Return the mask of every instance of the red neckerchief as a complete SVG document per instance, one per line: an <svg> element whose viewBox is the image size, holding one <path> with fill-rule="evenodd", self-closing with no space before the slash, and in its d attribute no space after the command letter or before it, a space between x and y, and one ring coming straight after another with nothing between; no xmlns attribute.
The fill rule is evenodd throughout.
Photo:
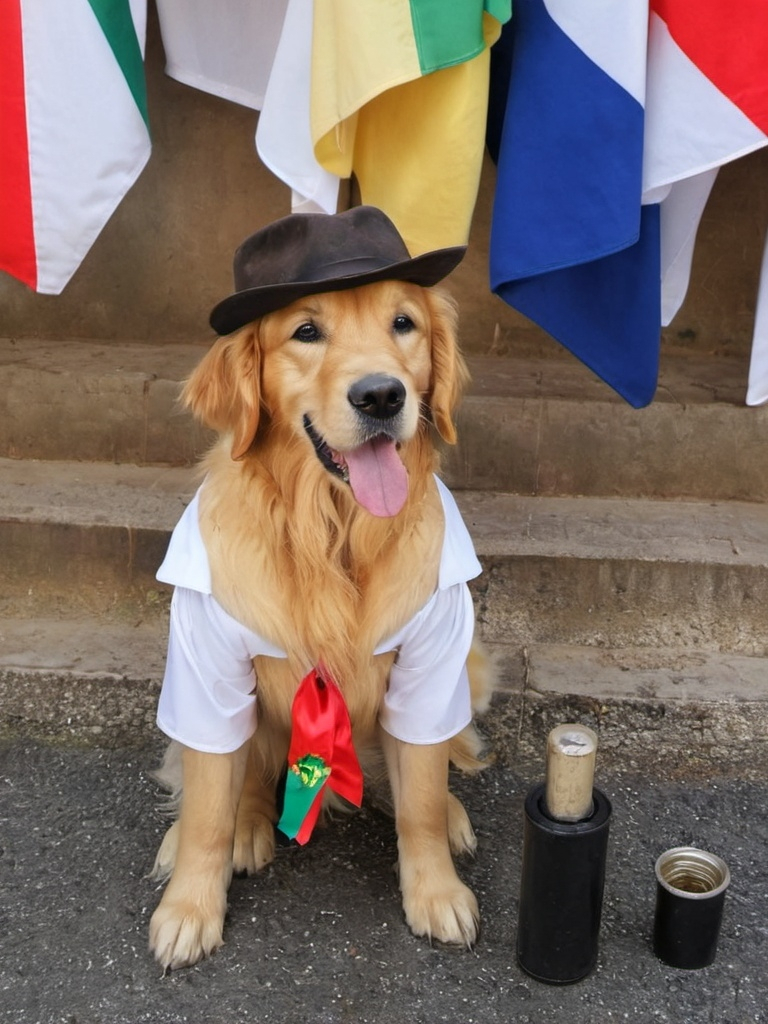
<svg viewBox="0 0 768 1024"><path fill-rule="evenodd" d="M309 839L319 815L322 803L322 791L326 783L336 793L355 806L362 805L363 776L353 745L350 719L343 696L337 684L314 668L300 683L292 705L292 731L288 757L288 771L283 810L277 828L303 845Z"/></svg>

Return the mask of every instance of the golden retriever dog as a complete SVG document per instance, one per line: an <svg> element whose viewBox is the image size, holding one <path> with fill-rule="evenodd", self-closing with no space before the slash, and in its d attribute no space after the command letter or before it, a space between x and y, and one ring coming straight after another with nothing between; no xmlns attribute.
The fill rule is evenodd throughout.
<svg viewBox="0 0 768 1024"><path fill-rule="evenodd" d="M179 814L158 851L153 875L169 881L150 925L150 947L166 969L191 965L220 946L229 885L233 872L258 872L274 857L279 781L286 772L296 692L310 669L319 668L343 696L357 757L367 778L382 770L388 779L397 835L399 879L406 922L415 934L448 943L472 945L478 933L478 906L473 894L457 875L452 855L475 851L475 836L462 804L448 789L449 763L470 771L481 767L478 738L466 715L451 736L405 741L382 726L381 713L402 648L377 651L383 641L416 620L437 591L447 518L436 478L435 434L455 443L454 413L467 372L456 343L456 311L449 297L430 285L455 266L463 250L444 250L411 260L392 224L377 210L363 206L336 216L294 215L252 236L248 272L242 250L236 258L236 293L211 314L221 336L186 383L182 399L198 418L221 436L205 460L195 516L207 557L214 612L263 639L267 652L252 657L253 678L241 684L242 701L253 703L253 734L233 736L234 750L202 734L191 744L167 719L184 715L186 678L181 679L164 727L176 740L168 760L181 762ZM487 702L491 673L474 647L468 659L474 706ZM192 629L189 644L202 646L201 634ZM306 272L307 253L321 268ZM300 240L279 235L295 227Z"/></svg>

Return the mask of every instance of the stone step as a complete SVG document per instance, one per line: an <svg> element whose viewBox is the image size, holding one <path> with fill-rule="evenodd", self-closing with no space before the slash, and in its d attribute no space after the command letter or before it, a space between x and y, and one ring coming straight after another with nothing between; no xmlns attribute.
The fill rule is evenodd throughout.
<svg viewBox="0 0 768 1024"><path fill-rule="evenodd" d="M469 360L473 380L459 417L460 445L446 452L444 476L454 488L548 495L580 494L768 501L768 407L748 409L744 404L746 384L742 362L723 358L665 357L656 398L648 408L634 411L574 359L532 359L472 356ZM207 344L173 345L107 344L90 341L0 340L0 456L54 460L72 459L158 465L189 465L210 437L176 405L181 382L207 349Z"/></svg>
<svg viewBox="0 0 768 1024"><path fill-rule="evenodd" d="M153 737L157 698L163 673L167 636L167 619L161 615L136 623L111 623L96 615L84 616L74 619L4 618L0 627L0 732L60 741L92 742L111 746L142 745Z"/></svg>
<svg viewBox="0 0 768 1024"><path fill-rule="evenodd" d="M146 464L186 465L196 460L203 433L177 404L180 384L206 350L205 345L151 345L60 340L0 339L0 455L20 459L54 459Z"/></svg>
<svg viewBox="0 0 768 1024"><path fill-rule="evenodd" d="M516 651L532 643L551 642L622 647L678 646L761 655L768 651L768 517L763 506L751 503L670 501L641 499L532 497L459 490L456 495L484 566L484 574L473 584L481 636ZM78 463L0 460L0 610L10 617L100 615L111 621L137 621L167 603L167 589L156 583L153 575L163 556L171 528L195 489L195 473L185 469Z"/></svg>
<svg viewBox="0 0 768 1024"><path fill-rule="evenodd" d="M476 357L469 361L474 380L458 416L459 445L445 453L444 474L452 487L536 495L583 495L768 501L768 406L750 409L744 405L745 384L742 365L726 360L663 359L657 392L651 406L634 410L574 361L539 361Z"/></svg>
<svg viewBox="0 0 768 1024"><path fill-rule="evenodd" d="M576 721L593 727L600 736L600 760L634 771L653 765L688 778L713 771L736 771L747 779L765 763L768 747L768 658L684 649L612 649L536 643L525 649L520 670L502 660L500 688L482 726L497 759L508 763L522 756L543 757L546 733L558 723ZM164 666L167 623L162 616L139 624L108 624L94 616L65 621L58 619L5 619L0 630L0 734L112 746L141 746L156 738L155 711Z"/></svg>
<svg viewBox="0 0 768 1024"><path fill-rule="evenodd" d="M667 777L708 779L714 770L735 771L746 779L760 773L768 750L768 658L677 648L610 648L536 643L524 652L523 673L484 721L495 750L543 757L544 739L556 724L575 721L591 726L599 734L599 758L630 771L662 769Z"/></svg>
<svg viewBox="0 0 768 1024"><path fill-rule="evenodd" d="M480 634L494 642L509 642L516 648L531 643L555 642L616 647L641 646L685 647L768 655L768 516L763 506L749 503L635 499L527 497L483 492L455 492L485 570L474 586Z"/></svg>
<svg viewBox="0 0 768 1024"><path fill-rule="evenodd" d="M54 614L69 617L88 612L110 619L136 620L145 610L167 603L167 596L153 578L166 550L169 534L195 489L196 470L99 463L0 459L0 604L0 611L7 615Z"/></svg>

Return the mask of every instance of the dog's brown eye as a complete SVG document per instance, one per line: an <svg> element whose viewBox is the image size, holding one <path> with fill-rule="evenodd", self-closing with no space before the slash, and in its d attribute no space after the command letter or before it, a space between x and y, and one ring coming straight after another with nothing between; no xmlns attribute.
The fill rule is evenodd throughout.
<svg viewBox="0 0 768 1024"><path fill-rule="evenodd" d="M297 328L292 337L292 339L308 343L320 341L323 338L321 333L314 323L310 322L306 322Z"/></svg>
<svg viewBox="0 0 768 1024"><path fill-rule="evenodd" d="M408 333L414 329L415 325L411 318L403 314L394 318L393 325L394 333L403 334Z"/></svg>

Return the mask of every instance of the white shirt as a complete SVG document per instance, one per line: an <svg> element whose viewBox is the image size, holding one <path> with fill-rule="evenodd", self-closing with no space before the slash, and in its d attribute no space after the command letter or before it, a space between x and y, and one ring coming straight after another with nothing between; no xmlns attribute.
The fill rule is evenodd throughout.
<svg viewBox="0 0 768 1024"><path fill-rule="evenodd" d="M238 749L256 729L256 680L252 660L257 654L284 659L287 653L230 616L213 597L210 568L198 521L199 490L174 529L165 559L157 573L158 580L174 585L167 661L156 721L166 735L198 750L220 754ZM387 732L406 742L424 744L440 742L459 732L472 720L466 662L474 630L474 612L467 582L482 572L472 542L453 497L440 480L436 480L446 521L437 588L427 602L404 626L376 646L374 654L397 651L378 721Z"/></svg>

